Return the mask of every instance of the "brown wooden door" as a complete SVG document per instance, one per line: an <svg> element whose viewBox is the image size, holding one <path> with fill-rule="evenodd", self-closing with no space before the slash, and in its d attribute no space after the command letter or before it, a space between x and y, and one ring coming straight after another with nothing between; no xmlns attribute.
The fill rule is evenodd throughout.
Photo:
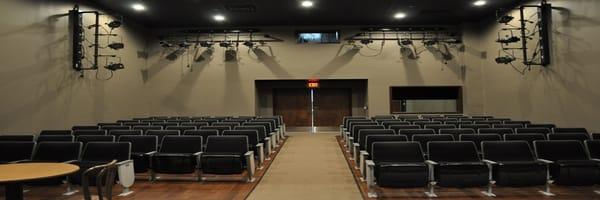
<svg viewBox="0 0 600 200"><path fill-rule="evenodd" d="M315 126L339 126L342 122L344 116L351 116L351 89L320 88L314 90L314 104Z"/></svg>
<svg viewBox="0 0 600 200"><path fill-rule="evenodd" d="M284 89L273 89L273 111L275 115L281 115L287 126L311 126L311 113L310 90L305 88L288 88Z"/></svg>

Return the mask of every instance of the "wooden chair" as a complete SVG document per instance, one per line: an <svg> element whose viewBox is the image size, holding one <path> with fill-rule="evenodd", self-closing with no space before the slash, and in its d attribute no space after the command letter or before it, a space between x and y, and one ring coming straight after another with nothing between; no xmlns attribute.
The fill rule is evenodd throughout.
<svg viewBox="0 0 600 200"><path fill-rule="evenodd" d="M112 188L114 184L117 171L117 160L114 160L107 164L94 166L88 169L83 173L82 181L82 185L84 197L85 200L92 200L90 192L90 182L95 180L95 185L97 189L98 200L104 200L104 197L109 200L113 199L112 198Z"/></svg>

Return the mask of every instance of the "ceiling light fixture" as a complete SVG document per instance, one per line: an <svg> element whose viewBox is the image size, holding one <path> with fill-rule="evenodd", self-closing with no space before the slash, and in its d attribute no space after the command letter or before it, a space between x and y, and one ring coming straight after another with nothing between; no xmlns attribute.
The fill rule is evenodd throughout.
<svg viewBox="0 0 600 200"><path fill-rule="evenodd" d="M313 1L305 0L306 1L302 1L301 4L302 7L307 8L313 7L314 4Z"/></svg>
<svg viewBox="0 0 600 200"><path fill-rule="evenodd" d="M218 22L223 21L225 20L225 16L218 14L216 15L214 15L213 18L215 21L220 21Z"/></svg>
<svg viewBox="0 0 600 200"><path fill-rule="evenodd" d="M401 12L397 13L394 15L395 20L396 19L401 19L406 17L406 14Z"/></svg>
<svg viewBox="0 0 600 200"><path fill-rule="evenodd" d="M137 3L134 4L130 7L136 11L142 11L146 10L146 8L143 4Z"/></svg>
<svg viewBox="0 0 600 200"><path fill-rule="evenodd" d="M472 3L474 4L472 5L477 6L483 6L487 4L487 1L483 0L478 0Z"/></svg>

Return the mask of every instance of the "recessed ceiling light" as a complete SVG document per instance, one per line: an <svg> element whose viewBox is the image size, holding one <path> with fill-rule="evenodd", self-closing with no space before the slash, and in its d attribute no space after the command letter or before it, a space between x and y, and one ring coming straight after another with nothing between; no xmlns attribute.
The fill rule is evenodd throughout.
<svg viewBox="0 0 600 200"><path fill-rule="evenodd" d="M313 1L306 0L301 2L301 6L307 8L312 7L314 5Z"/></svg>
<svg viewBox="0 0 600 200"><path fill-rule="evenodd" d="M401 19L406 17L406 14L401 12L397 13L394 15L395 20L396 19Z"/></svg>
<svg viewBox="0 0 600 200"><path fill-rule="evenodd" d="M218 14L216 15L214 15L213 18L215 21L224 21L225 20L225 16Z"/></svg>
<svg viewBox="0 0 600 200"><path fill-rule="evenodd" d="M133 4L132 4L131 8L132 6L132 10L133 9L136 11L142 11L146 10L146 8L143 4L137 3Z"/></svg>
<svg viewBox="0 0 600 200"><path fill-rule="evenodd" d="M473 1L473 5L478 6L483 6L487 4L488 3L484 0L478 0L474 2Z"/></svg>

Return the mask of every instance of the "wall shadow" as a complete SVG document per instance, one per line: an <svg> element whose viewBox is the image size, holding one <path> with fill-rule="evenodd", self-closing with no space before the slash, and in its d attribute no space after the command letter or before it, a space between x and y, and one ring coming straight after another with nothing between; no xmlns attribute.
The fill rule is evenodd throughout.
<svg viewBox="0 0 600 200"><path fill-rule="evenodd" d="M275 56L268 55L263 49L253 49L252 51L257 57L258 61L262 62L273 74L279 78L292 78L292 75L283 67L275 60Z"/></svg>
<svg viewBox="0 0 600 200"><path fill-rule="evenodd" d="M225 111L224 115L235 115L244 110L247 110L246 107L248 103L245 93L240 75L239 66L240 68L239 62L225 62L225 66L224 93L223 99L224 103L223 111Z"/></svg>
<svg viewBox="0 0 600 200"><path fill-rule="evenodd" d="M147 68L140 70L140 72L142 76L142 80L145 84L146 83L155 76L168 66L176 62L176 58L174 59L171 58L176 54L178 54L178 50L168 49L162 49L162 50L157 61L152 64Z"/></svg>
<svg viewBox="0 0 600 200"><path fill-rule="evenodd" d="M360 49L349 49L344 53L340 55L335 57L323 67L313 75L318 76L326 77L329 76L333 74L338 70L342 68L351 62L355 55L359 53Z"/></svg>
<svg viewBox="0 0 600 200"><path fill-rule="evenodd" d="M404 74L408 83L417 85L425 83L421 73L418 62L418 58L416 59L411 59L400 50L399 49L399 53L402 60L403 65L405 69L405 73Z"/></svg>

